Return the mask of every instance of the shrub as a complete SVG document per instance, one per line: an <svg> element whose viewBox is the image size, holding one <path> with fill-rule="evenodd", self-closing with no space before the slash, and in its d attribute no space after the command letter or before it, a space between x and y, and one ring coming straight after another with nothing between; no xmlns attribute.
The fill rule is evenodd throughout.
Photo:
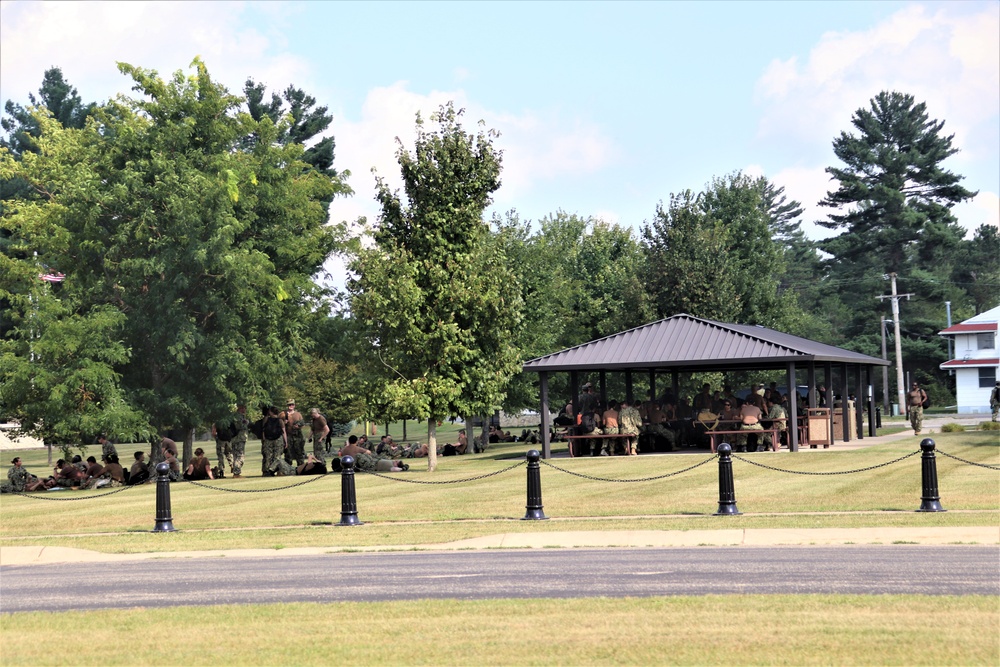
<svg viewBox="0 0 1000 667"><path fill-rule="evenodd" d="M1000 430L1000 422L986 421L988 422L982 422L978 425L980 430Z"/></svg>
<svg viewBox="0 0 1000 667"><path fill-rule="evenodd" d="M943 433L962 432L966 430L962 424L954 423L946 423L941 428L941 432Z"/></svg>

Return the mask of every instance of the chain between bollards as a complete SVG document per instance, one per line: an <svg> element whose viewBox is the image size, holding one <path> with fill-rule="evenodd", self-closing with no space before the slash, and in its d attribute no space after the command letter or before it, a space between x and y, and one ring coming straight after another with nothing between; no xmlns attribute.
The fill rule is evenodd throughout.
<svg viewBox="0 0 1000 667"><path fill-rule="evenodd" d="M170 468L169 462L161 462L156 465L155 470L158 475L156 483L156 518L154 528L152 532L173 532L177 529L173 527L171 512L170 487L170 481L168 475Z"/></svg>
<svg viewBox="0 0 1000 667"><path fill-rule="evenodd" d="M341 520L335 525L342 526L354 526L363 525L358 516L355 486L355 459L348 455L341 458L342 468L341 476L342 478L342 501Z"/></svg>
<svg viewBox="0 0 1000 667"><path fill-rule="evenodd" d="M715 515L741 515L736 504L732 462L732 446L728 443L721 443L717 449L719 460L719 502L718 509Z"/></svg>
<svg viewBox="0 0 1000 667"><path fill-rule="evenodd" d="M548 519L543 510L540 474L540 453L536 450L529 450L526 454L527 462L527 498L526 513L522 520L544 520Z"/></svg>
<svg viewBox="0 0 1000 667"><path fill-rule="evenodd" d="M941 506L937 477L935 449L936 445L933 439L926 438L919 443L922 451L921 463L922 481L922 502L917 512L942 512L947 511Z"/></svg>

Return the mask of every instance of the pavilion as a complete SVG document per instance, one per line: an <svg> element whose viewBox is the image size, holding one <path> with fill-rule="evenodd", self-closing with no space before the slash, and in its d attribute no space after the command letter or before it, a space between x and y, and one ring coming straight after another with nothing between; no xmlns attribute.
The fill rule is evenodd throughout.
<svg viewBox="0 0 1000 667"><path fill-rule="evenodd" d="M855 407L857 437L863 437L863 405L867 401L870 437L875 435L875 418L871 374L872 366L889 366L888 361L759 326L724 323L681 314L530 360L523 365L523 370L539 374L541 402L541 430L543 437L543 458L550 458L550 423L549 378L551 373L569 372L572 392L578 391L580 374L599 373L600 400L606 401L606 376L608 372L624 373L626 401L633 402L633 377L635 373L647 374L651 394L655 396L658 377L668 376L675 395L679 395L679 373L784 370L789 393L798 386L796 379L803 369L807 376L809 408L817 408L816 370L822 370L826 388L826 405L833 405L832 395L835 367L839 372L839 394L846 398L853 387L858 398ZM840 406L843 439L851 439L849 402L843 399ZM799 451L798 428L788 428L790 451ZM789 424L798 424L796 400L791 400L789 408ZM829 432L833 433L833 410ZM574 410L580 404L574 399Z"/></svg>

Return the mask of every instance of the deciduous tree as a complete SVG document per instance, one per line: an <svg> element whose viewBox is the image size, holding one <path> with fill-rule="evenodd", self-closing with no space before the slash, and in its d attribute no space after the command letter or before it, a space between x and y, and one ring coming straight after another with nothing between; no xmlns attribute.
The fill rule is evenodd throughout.
<svg viewBox="0 0 1000 667"><path fill-rule="evenodd" d="M350 266L357 277L348 283L352 315L365 325L376 363L384 369L380 384L380 395L398 414L428 420L429 470L436 468L436 423L452 415L488 414L501 406L507 384L520 365L521 351L514 345L521 317L521 301L515 280L497 246L490 242L489 228L482 215L500 184L501 154L483 129L473 136L461 126L461 112L448 103L430 117L435 128L428 130L418 115L417 134L413 153L400 146L398 154L406 202L381 179L377 179L377 196L382 210L374 229L375 248L360 250Z"/></svg>

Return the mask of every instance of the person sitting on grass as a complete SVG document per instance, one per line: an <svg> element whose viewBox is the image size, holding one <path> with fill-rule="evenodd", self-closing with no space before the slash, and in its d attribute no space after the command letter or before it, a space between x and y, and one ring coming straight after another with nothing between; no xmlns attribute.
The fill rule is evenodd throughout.
<svg viewBox="0 0 1000 667"><path fill-rule="evenodd" d="M143 483L149 479L150 475L149 469L144 460L145 453L137 450L134 454L135 461L131 467L127 484L131 485L135 485Z"/></svg>
<svg viewBox="0 0 1000 667"><path fill-rule="evenodd" d="M7 474L8 480L7 482L0 483L0 493L23 492L30 492L50 488L55 485L54 479L42 480L28 472L22 465L21 457L16 457L11 461L12 465Z"/></svg>
<svg viewBox="0 0 1000 667"><path fill-rule="evenodd" d="M213 480L214 478L211 468L210 462L204 454L204 450L200 447L195 449L194 456L191 460L188 467L183 476L184 480Z"/></svg>
<svg viewBox="0 0 1000 667"><path fill-rule="evenodd" d="M85 473L73 464L62 459L59 459L54 469L54 477L56 480L56 485L63 488L78 488L85 477Z"/></svg>
<svg viewBox="0 0 1000 667"><path fill-rule="evenodd" d="M167 443L162 445L161 450L163 458L161 462L166 462L169 466L167 474L169 481L174 482L179 481L182 477L180 463L177 457L178 453L174 441L164 438Z"/></svg>

